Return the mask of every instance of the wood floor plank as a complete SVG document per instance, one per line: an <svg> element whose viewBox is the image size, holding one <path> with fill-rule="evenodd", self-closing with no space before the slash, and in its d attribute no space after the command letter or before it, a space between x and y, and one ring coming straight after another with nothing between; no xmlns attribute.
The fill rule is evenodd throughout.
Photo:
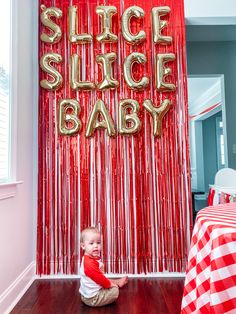
<svg viewBox="0 0 236 314"><path fill-rule="evenodd" d="M112 304L101 308L91 308L83 304L80 299L79 288L79 280L75 279L71 279L35 280L27 291L12 311L11 314L69 314L73 313L94 314L166 314L176 314L180 313L180 309L184 283L184 279L180 278L167 278L163 279L157 278L131 278L126 286L120 290L120 295L118 301Z"/></svg>

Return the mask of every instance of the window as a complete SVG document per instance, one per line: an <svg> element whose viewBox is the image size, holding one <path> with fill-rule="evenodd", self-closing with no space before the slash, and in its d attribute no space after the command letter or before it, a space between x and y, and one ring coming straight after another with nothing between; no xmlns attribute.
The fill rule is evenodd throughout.
<svg viewBox="0 0 236 314"><path fill-rule="evenodd" d="M216 120L216 132L217 148L217 152L218 166L218 170L224 168L225 166L225 160L224 147L224 143L223 126L222 117L217 117Z"/></svg>
<svg viewBox="0 0 236 314"><path fill-rule="evenodd" d="M16 194L18 184L23 182L17 182L15 177L16 169L16 122L17 92L17 26L17 0L9 0L7 1L0 1L0 82L0 200L12 197ZM14 72L14 76L10 74Z"/></svg>
<svg viewBox="0 0 236 314"><path fill-rule="evenodd" d="M10 3L12 1L0 1L0 41L1 45L0 54L0 183L9 182L11 174L10 171L10 131L10 81L10 58L11 54L10 47L11 32Z"/></svg>

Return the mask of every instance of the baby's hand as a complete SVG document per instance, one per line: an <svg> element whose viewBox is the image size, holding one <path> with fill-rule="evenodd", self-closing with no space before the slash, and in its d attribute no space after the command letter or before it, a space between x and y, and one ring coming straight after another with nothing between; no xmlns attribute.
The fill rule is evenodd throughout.
<svg viewBox="0 0 236 314"><path fill-rule="evenodd" d="M104 265L102 265L98 268L100 269L103 274L104 272Z"/></svg>

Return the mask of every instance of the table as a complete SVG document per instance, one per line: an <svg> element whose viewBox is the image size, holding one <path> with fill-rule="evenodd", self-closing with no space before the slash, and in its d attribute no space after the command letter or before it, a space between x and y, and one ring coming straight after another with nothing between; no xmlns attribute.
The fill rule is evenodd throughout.
<svg viewBox="0 0 236 314"><path fill-rule="evenodd" d="M236 203L229 203L206 207L198 212L192 236L191 246L189 254L181 312L183 314L191 313L199 314L203 313L232 314L236 314Z"/></svg>

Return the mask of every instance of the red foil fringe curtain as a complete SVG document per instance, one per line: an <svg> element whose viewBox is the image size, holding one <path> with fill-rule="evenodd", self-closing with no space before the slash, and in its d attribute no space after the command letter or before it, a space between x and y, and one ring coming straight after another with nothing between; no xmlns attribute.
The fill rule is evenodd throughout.
<svg viewBox="0 0 236 314"><path fill-rule="evenodd" d="M94 224L100 228L103 236L103 248L102 255L107 273L132 273L136 274L168 271L173 272L181 272L185 270L191 230L191 207L188 126L185 37L183 1L167 0L110 0L105 1L93 0L44 0L38 2L48 7L59 7L63 13L63 18L58 21L63 33L62 39L56 44L47 44L39 40L39 57L48 52L56 52L62 55L63 63L55 66L62 75L64 80L63 88L53 92L40 88L39 95L39 146L37 253L37 274L78 274L81 255L79 245L81 229ZM85 138L85 127L90 113L97 99L102 99L116 124L119 99L133 98L139 102L140 108L141 131L133 136L124 136L120 135L110 138L103 129L96 130L92 138ZM71 54L76 53L81 56L83 64L83 78L97 83L101 78L100 69L95 61L98 53L115 52L118 60L113 64L114 77L119 81L119 89L104 91L73 91L69 85L69 67ZM81 109L80 119L83 125L81 132L75 136L67 136L58 134L58 102L65 98L78 99ZM125 57L133 51L143 52L147 57L147 64L134 67L134 76L138 81L144 74L150 78L150 88L141 92L136 92L129 89L123 79L123 66ZM177 92L161 93L155 89L155 54L173 52L176 56L176 61L171 63L172 74L169 80L177 85ZM147 38L145 43L133 46L126 44L121 33L121 16L127 7L134 5L139 6L145 10L145 18L131 20L131 31L137 33L141 28L145 30ZM118 43L102 44L96 41L96 34L100 33L100 19L95 10L97 5L115 5L118 12L113 18L113 32L118 35ZM169 6L172 12L164 18L169 20L168 26L162 33L173 36L173 43L169 45L157 45L152 42L151 9L157 6ZM152 120L149 113L142 106L143 101L149 97L157 107L166 96L173 102L171 108L163 120L163 133L160 139L152 136ZM71 44L68 39L67 25L68 5L78 5L78 29L80 33L92 33L94 38L92 44ZM47 31L39 21L39 34ZM45 74L39 69L39 79L45 78Z"/></svg>

